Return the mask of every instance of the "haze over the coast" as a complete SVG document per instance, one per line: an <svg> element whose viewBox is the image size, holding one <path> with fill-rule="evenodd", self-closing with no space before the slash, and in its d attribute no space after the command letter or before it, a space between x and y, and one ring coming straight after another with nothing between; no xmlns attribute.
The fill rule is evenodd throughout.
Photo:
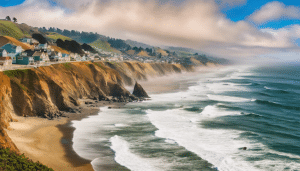
<svg viewBox="0 0 300 171"><path fill-rule="evenodd" d="M299 2L291 1L277 1L263 0L259 2L252 0L182 0L178 1L172 0L165 1L151 0L131 0L125 1L109 0L17 0L15 1L5 1L0 3L0 15L4 17L8 15L17 17L19 22L38 27L55 27L63 29L79 30L97 33L117 38L130 39L154 45L163 45L188 47L200 50L208 54L236 59L254 57L277 57L281 59L298 61L300 49L298 45L300 36L300 27L299 23L300 13Z"/></svg>

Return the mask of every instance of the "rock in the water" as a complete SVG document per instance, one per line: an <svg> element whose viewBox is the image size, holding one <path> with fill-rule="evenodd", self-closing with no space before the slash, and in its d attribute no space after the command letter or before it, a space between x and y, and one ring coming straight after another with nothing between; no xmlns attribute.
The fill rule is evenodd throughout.
<svg viewBox="0 0 300 171"><path fill-rule="evenodd" d="M135 86L134 87L133 95L136 95L134 96L139 97L150 98L146 92L141 85L136 82Z"/></svg>

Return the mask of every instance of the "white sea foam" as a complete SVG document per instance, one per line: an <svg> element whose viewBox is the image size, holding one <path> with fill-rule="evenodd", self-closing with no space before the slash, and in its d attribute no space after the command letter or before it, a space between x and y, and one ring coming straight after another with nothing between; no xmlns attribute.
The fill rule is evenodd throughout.
<svg viewBox="0 0 300 171"><path fill-rule="evenodd" d="M126 141L119 136L118 137L117 135L109 139L112 145L111 144L111 148L114 152L115 150L115 160L120 164L127 167L128 168L133 171L157 171L161 170L160 168L153 166L155 165L154 162L156 161L151 161L151 159L145 159L131 152L129 145Z"/></svg>
<svg viewBox="0 0 300 171"><path fill-rule="evenodd" d="M249 99L238 97L229 96L217 95L209 95L211 94L207 95L208 98L212 100L226 102L242 102L251 101L251 99Z"/></svg>
<svg viewBox="0 0 300 171"><path fill-rule="evenodd" d="M240 113L236 111L226 111L225 109L221 109L217 107L218 103L217 105L213 105L213 106L210 105L205 107L203 111L199 114L201 114L201 116L208 117L218 117L222 116L235 115L240 115Z"/></svg>
<svg viewBox="0 0 300 171"><path fill-rule="evenodd" d="M116 128L117 127L128 127L130 125L119 123L118 124L114 124Z"/></svg>
<svg viewBox="0 0 300 171"><path fill-rule="evenodd" d="M257 170L266 171L264 170L273 171L278 171L290 167L286 170L293 170L300 168L300 164L294 161L288 160L275 159L271 160L267 159L263 159L259 161L248 161L248 158L259 156L264 156L268 154L273 154L292 158L299 160L300 156L283 153L268 149L266 146L261 143L255 141L251 141L240 137L243 131L215 129L208 129L199 125L199 122L216 117L235 114L239 114L237 113L223 110L216 107L219 105L215 105L211 106L208 106L202 111L200 115L190 112L184 110L176 109L164 111L157 111L147 110L147 115L154 126L158 129L155 134L157 136L168 140L174 141L179 145L185 147L186 149L195 153L202 158L213 164L219 171L253 171ZM247 147L247 150L242 150L241 147ZM197 122L190 122L192 121L199 121ZM259 149L258 151L253 149Z"/></svg>
<svg viewBox="0 0 300 171"><path fill-rule="evenodd" d="M245 146L251 147L251 144L244 141L238 140L234 140L239 137L240 132L236 131L216 130L206 129L199 127L197 123L190 122L191 119L195 118L202 119L198 115L194 114L181 110L175 109L161 112L148 110L147 115L152 123L154 125L159 129L155 135L162 138L171 139L177 142L181 146L185 147L186 149L195 153L202 158L207 160L215 166L220 170L255 170L246 162L242 160L237 160L236 154L239 154L241 150L238 149Z"/></svg>

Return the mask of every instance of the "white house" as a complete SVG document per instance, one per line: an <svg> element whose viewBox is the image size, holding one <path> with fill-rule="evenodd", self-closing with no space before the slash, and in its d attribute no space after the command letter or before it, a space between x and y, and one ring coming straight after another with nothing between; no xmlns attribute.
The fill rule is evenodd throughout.
<svg viewBox="0 0 300 171"><path fill-rule="evenodd" d="M23 43L26 43L32 45L37 45L40 43L38 41L32 38L23 38L19 40Z"/></svg>
<svg viewBox="0 0 300 171"><path fill-rule="evenodd" d="M20 46L16 46L12 44L9 43L5 45L1 47L1 48L6 50L7 54L7 56L11 57L12 59L12 63L15 64L16 62L16 56L25 50Z"/></svg>
<svg viewBox="0 0 300 171"><path fill-rule="evenodd" d="M35 47L35 49L40 50L45 50L45 52L48 48L48 44L46 43L44 44L39 44L39 45Z"/></svg>
<svg viewBox="0 0 300 171"><path fill-rule="evenodd" d="M49 62L50 61L49 58L48 54L44 52L41 52L37 51L31 56L33 57L35 62L38 64L42 64L46 62Z"/></svg>
<svg viewBox="0 0 300 171"><path fill-rule="evenodd" d="M8 58L7 53L5 49L0 49L0 66L7 66L12 64L12 60L11 57L9 57Z"/></svg>

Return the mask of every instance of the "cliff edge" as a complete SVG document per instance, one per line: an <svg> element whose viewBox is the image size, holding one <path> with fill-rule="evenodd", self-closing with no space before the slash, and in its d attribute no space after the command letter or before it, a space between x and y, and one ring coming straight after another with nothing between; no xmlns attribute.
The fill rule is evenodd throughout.
<svg viewBox="0 0 300 171"><path fill-rule="evenodd" d="M13 116L36 116L51 119L61 116L64 111L69 111L80 104L79 99L89 99L108 100L110 96L117 98L128 100L136 100L136 97L124 88L124 85L132 85L135 80L146 80L150 77L159 76L171 73L179 73L193 70L193 67L185 67L179 64L164 64L154 63L154 64L135 62L104 62L74 62L72 63L54 64L54 65L22 70L15 70L0 72L0 82L1 86L0 91L0 145L3 147L9 147L14 151L18 152L18 149L7 135L4 128L9 128L9 122L16 121ZM142 91L135 96L148 97L146 92ZM140 91L142 89L141 85L136 85Z"/></svg>

